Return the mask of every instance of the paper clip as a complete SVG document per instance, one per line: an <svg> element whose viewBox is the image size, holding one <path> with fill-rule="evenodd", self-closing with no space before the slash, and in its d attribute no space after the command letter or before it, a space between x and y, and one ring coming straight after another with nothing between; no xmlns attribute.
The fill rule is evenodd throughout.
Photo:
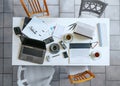
<svg viewBox="0 0 120 86"><path fill-rule="evenodd" d="M91 42L92 44L95 43L95 45L93 46L91 45L92 50L93 49L100 43L97 41L95 42Z"/></svg>

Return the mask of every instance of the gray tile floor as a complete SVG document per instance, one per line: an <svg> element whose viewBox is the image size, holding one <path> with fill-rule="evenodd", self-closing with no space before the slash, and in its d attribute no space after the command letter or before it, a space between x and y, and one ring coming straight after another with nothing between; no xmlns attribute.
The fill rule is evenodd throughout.
<svg viewBox="0 0 120 86"><path fill-rule="evenodd" d="M51 83L52 86L120 86L120 76L119 78L120 72L120 1L118 0L101 0L106 2L109 4L103 16L103 17L108 18L110 18L110 61L111 59L110 64L112 65L105 67L107 66L101 66L99 67L93 66L89 68L95 73L96 77L96 78L88 82L87 82L80 84L71 85L66 77L66 73L64 71L63 67L55 67L56 71L54 75L54 77ZM12 30L11 32L12 24L12 17L15 17L26 16L26 15L20 3L19 4L19 0L0 0L0 86L17 86L16 82L17 80L16 76L17 74L17 66L12 66L11 63L11 59L12 53L11 49L12 39ZM52 17L71 17L73 18L78 16L79 9L81 0L47 0L48 5L51 16Z"/></svg>

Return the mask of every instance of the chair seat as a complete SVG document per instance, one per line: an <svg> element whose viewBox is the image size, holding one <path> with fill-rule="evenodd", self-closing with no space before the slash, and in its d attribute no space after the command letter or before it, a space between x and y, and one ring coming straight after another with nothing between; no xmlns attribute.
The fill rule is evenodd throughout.
<svg viewBox="0 0 120 86"><path fill-rule="evenodd" d="M24 72L24 77L27 81L27 83L31 86L51 86L49 84L52 79L52 77L54 73L55 70L51 67L39 67L33 66L31 67L27 67Z"/></svg>
<svg viewBox="0 0 120 86"><path fill-rule="evenodd" d="M95 76L91 71L87 70L85 71L84 72L73 75L69 75L68 77L70 82L72 83L70 84L76 84L88 81L92 79L93 78L95 78Z"/></svg>
<svg viewBox="0 0 120 86"><path fill-rule="evenodd" d="M72 84L76 84L80 83L85 82L92 79L93 78L95 78L95 75L90 71L89 71L87 66L68 66L70 67L66 67L65 69L68 74L68 78L71 83Z"/></svg>

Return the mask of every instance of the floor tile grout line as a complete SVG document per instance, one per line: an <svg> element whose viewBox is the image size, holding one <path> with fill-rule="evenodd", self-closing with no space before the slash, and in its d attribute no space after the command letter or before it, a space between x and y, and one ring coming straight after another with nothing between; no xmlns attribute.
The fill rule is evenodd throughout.
<svg viewBox="0 0 120 86"><path fill-rule="evenodd" d="M120 18L120 5L119 7L119 20ZM119 35L120 33L120 20L119 22ZM120 4L120 0L119 1L119 6Z"/></svg>
<svg viewBox="0 0 120 86"><path fill-rule="evenodd" d="M106 70L106 67L108 66L105 66L105 86L107 86L106 83L107 79L106 72L107 74Z"/></svg>
<svg viewBox="0 0 120 86"><path fill-rule="evenodd" d="M11 65L12 65L12 86L13 86L13 65L12 65L12 62L11 62ZM14 16L14 10L13 10L13 13L12 13L12 21L13 21L13 16ZM14 9L14 1L12 1L12 4L13 6L12 6L13 8L12 9ZM12 56L11 56L11 61L12 61ZM13 31L12 31L12 35L13 35ZM13 25L13 22L12 22L12 25ZM13 29L13 27L11 29ZM11 40L13 40L11 39ZM13 53L11 52L11 53ZM12 45L11 45L12 46ZM11 54L12 55L12 54ZM16 80L17 81L17 80Z"/></svg>
<svg viewBox="0 0 120 86"><path fill-rule="evenodd" d="M57 17L60 17L60 0L59 1L59 16Z"/></svg>
<svg viewBox="0 0 120 86"><path fill-rule="evenodd" d="M120 49L110 49L110 51L120 51Z"/></svg>
<svg viewBox="0 0 120 86"><path fill-rule="evenodd" d="M120 80L106 80L109 81L119 81L120 83Z"/></svg>
<svg viewBox="0 0 120 86"><path fill-rule="evenodd" d="M109 66L105 66L107 67L111 67L118 66L119 68L120 65L111 65Z"/></svg>
<svg viewBox="0 0 120 86"><path fill-rule="evenodd" d="M1 74L13 74L11 73L0 73Z"/></svg>
<svg viewBox="0 0 120 86"><path fill-rule="evenodd" d="M12 44L12 42L2 42L5 44Z"/></svg>
<svg viewBox="0 0 120 86"><path fill-rule="evenodd" d="M120 35L109 35L112 36L120 36Z"/></svg>
<svg viewBox="0 0 120 86"><path fill-rule="evenodd" d="M110 50L113 51L118 51L116 52L120 51L120 50Z"/></svg>
<svg viewBox="0 0 120 86"><path fill-rule="evenodd" d="M91 86L91 82L92 83L90 79L90 86ZM91 72L91 67L93 66L90 66L90 70Z"/></svg>
<svg viewBox="0 0 120 86"><path fill-rule="evenodd" d="M2 82L3 86L4 86L4 0L3 2L3 71Z"/></svg>
<svg viewBox="0 0 120 86"><path fill-rule="evenodd" d="M0 12L1 13L14 13L12 12Z"/></svg>
<svg viewBox="0 0 120 86"><path fill-rule="evenodd" d="M60 86L60 73L61 75L60 70L60 65L59 68L59 86Z"/></svg>

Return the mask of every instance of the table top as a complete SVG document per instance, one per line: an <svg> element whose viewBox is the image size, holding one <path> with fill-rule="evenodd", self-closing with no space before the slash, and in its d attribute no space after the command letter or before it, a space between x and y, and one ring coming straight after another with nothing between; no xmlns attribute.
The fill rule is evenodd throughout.
<svg viewBox="0 0 120 86"><path fill-rule="evenodd" d="M90 53L91 52L95 50L96 50L100 51L102 55L101 55L100 59L96 60L91 59L91 57L87 57L85 58L81 57L74 59L73 58L73 63L70 63L70 57L68 58L64 58L62 54L63 51L68 51L69 49L64 50L60 50L59 55L60 53L60 55L54 58L49 62L48 62L45 57L44 62L43 64L38 64L25 61L21 60L18 59L21 46L21 42L18 36L16 36L13 30L12 39L12 65L44 65L42 66L48 65L55 66L53 65L57 66L55 65L62 66L87 66L85 65L94 66L105 66L110 65L110 46L109 41L110 37L109 30L110 29L109 24L109 19L105 18L40 18L40 19L45 21L46 22L52 24L50 25L54 25L58 24L63 26L66 27L71 24L77 22L77 21L88 24L97 28L96 24L99 23L105 23L106 25L106 29L103 29L101 35L105 37L104 41L102 42L105 43L105 46L99 47L98 45L96 48L92 49L90 49ZM13 27L18 27L18 25L21 29L22 28L24 20L24 18L22 17L13 17ZM84 38L86 37L81 36L80 38L81 40L74 39L72 42L79 43L86 43L90 42L90 39ZM93 41L98 41L98 36L97 29L96 30L92 41L95 42ZM61 40L63 39L59 39L54 37L55 43L57 43ZM48 48L49 44L47 46L47 50L46 55L50 55ZM68 48L69 46L69 44L65 44L67 45ZM72 33L67 31L66 33Z"/></svg>

